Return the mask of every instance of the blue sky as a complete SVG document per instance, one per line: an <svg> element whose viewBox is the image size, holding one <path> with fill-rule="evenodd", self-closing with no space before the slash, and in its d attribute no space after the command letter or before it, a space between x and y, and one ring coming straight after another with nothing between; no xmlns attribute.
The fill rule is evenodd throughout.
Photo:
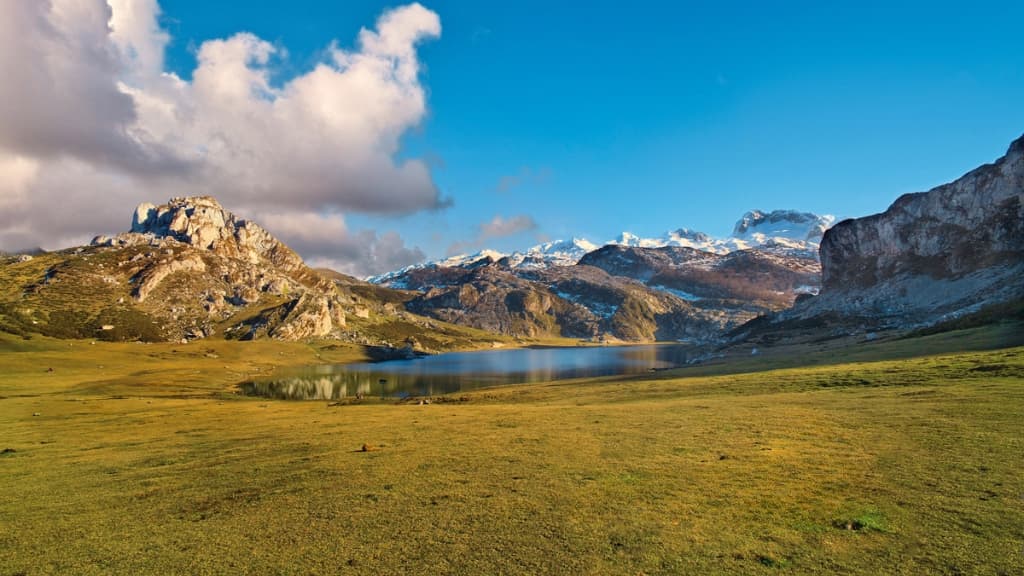
<svg viewBox="0 0 1024 576"><path fill-rule="evenodd" d="M406 136L404 154L431 158L436 181L455 206L445 211L402 218L401 231L431 256L441 256L449 243L473 236L475 225L496 215L529 214L538 224L536 232L553 238L576 234L603 241L626 229L649 236L680 226L725 235L746 209L792 208L853 217L881 211L901 193L927 189L1001 155L1010 141L1024 132L1024 3L851 2L842 7L820 2L593 2L436 2L424 3L441 16L443 36L420 47L430 112L423 126ZM249 2L243 10L188 0L164 0L165 21L174 38L169 63L184 74L195 64L189 48L204 40L244 29L288 48L290 66L306 67L332 38L345 45L388 4L373 2L294 2L284 11L277 2ZM529 244L527 234L489 242L505 249Z"/></svg>
<svg viewBox="0 0 1024 576"><path fill-rule="evenodd" d="M266 197L263 184L281 171L263 165L277 153L272 146L298 145L317 123L288 125L287 118L304 118L299 97L286 102L292 116L271 112L258 94L240 104L269 116L252 131L235 117L221 121L226 100L208 89L230 76L231 67L214 67L184 95L146 67L153 61L191 83L201 46L230 66L242 46L208 42L249 31L276 48L268 63L271 87L283 87L332 57L332 41L349 54L378 53L357 43L360 28L375 29L378 17L401 5L374 1L211 2L195 0L161 0L158 24L170 38L163 63L150 58L164 38L140 11L108 38L122 59L117 70L91 53L78 54L81 63L60 68L97 77L77 94L76 117L60 120L70 106L55 95L38 103L40 122L58 122L52 141L40 142L34 115L0 119L31 128L0 143L16 156L0 159L0 188L11 188L21 210L0 223L0 245L37 242L42 230L74 226L73 218L101 199L105 205L66 237L123 229L117 206L179 191L198 181L248 213L268 218L268 226L302 251L328 261L359 257L361 242L388 244L390 252L350 270L368 270L415 256L440 257L453 250L526 248L539 240L581 236L600 242L627 231L650 237L681 226L725 236L745 210L788 208L853 217L882 211L900 194L928 189L1002 155L1010 141L1024 133L1024 3L1020 2L606 2L423 2L441 21L439 39L426 11L415 13L419 28L402 39L415 43L420 81L394 106L401 139L389 135L387 107L364 126L365 139L337 157L354 157L369 149L374 170L349 165L332 172L332 148L297 169L312 173L299 192L280 187L277 200ZM135 82L136 134L152 135L155 140L123 142L123 130L86 147L66 126L87 118L81 131L117 122L124 97L103 82ZM171 149L175 159L216 150L220 134L226 134L221 150L240 150L261 137L270 143L252 154L209 158L214 170L196 170L175 180L144 161ZM396 199L410 198L405 215L360 213L359 207L374 204L363 178L379 168ZM409 177L373 156L399 142L397 158L422 160L429 169L427 180ZM366 104L373 95L409 85L381 76L369 90L304 91ZM311 213L323 197L319 176L331 184L359 180L319 216ZM140 147L141 166L115 162L119 146ZM72 39L106 32L75 19ZM174 127L160 111L184 113L193 124ZM66 197L68 181L93 191L72 202ZM11 48L29 52L33 32L27 29ZM437 193L423 188L431 179L451 206L438 209ZM345 134L333 131L322 142L346 144ZM415 89L426 95L426 112L417 112ZM287 201L292 194L304 203L290 213ZM2 10L31 12L31 5L14 4ZM15 92L33 106L40 95ZM403 197L402 182L419 182ZM116 13L127 0L108 0ZM67 216L48 207L65 205ZM250 42L249 56L263 49Z"/></svg>

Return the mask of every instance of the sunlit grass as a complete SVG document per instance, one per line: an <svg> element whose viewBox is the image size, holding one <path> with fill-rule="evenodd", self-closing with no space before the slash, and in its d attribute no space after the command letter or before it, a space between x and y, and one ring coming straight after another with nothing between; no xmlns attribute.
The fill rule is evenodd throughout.
<svg viewBox="0 0 1024 576"><path fill-rule="evenodd" d="M359 359L359 347L307 344L211 342L176 346L0 339L0 452L0 506L0 574L84 573L483 574L836 574L1020 573L1024 540L1024 347L952 353L963 339L986 340L992 332L977 331L918 341L899 358L874 361L859 348L830 354L834 362L796 368L777 357L743 374L716 374L713 368L656 374L634 381L606 379L490 389L464 395L467 401L426 405L379 403L328 408L327 402L287 402L237 397L232 384L278 365Z"/></svg>

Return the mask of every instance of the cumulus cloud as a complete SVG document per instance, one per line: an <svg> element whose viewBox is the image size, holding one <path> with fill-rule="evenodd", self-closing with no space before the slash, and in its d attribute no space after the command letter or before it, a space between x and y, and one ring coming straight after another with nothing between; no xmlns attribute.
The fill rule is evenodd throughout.
<svg viewBox="0 0 1024 576"><path fill-rule="evenodd" d="M128 168L139 162L142 149L128 135L127 130L137 119L131 97L118 88L116 78L120 65L117 52L109 41L107 29L111 9L100 2L12 2L0 3L0 67L4 80L0 87L0 147L34 157L49 158L70 155L101 163L115 163Z"/></svg>
<svg viewBox="0 0 1024 576"><path fill-rule="evenodd" d="M438 15L416 3L383 12L373 29L360 29L352 50L331 43L318 65L278 86L269 81L274 64L284 57L275 46L247 32L201 44L191 82L164 70L164 51L170 36L158 26L159 4L154 0L38 0L0 3L0 181L0 249L37 245L57 247L93 234L122 231L136 202L161 202L174 195L214 194L227 208L248 217L279 215L265 226L288 242L302 243L300 253L330 257L331 246L362 259L366 265L418 255L419 251L406 249L397 235L349 231L343 227L342 213L405 214L447 206L422 159L397 159L402 135L424 119L427 105L415 46L441 33ZM303 219L322 218L317 238L309 237L304 228L288 224ZM345 240L330 241L333 233L344 234Z"/></svg>
<svg viewBox="0 0 1024 576"><path fill-rule="evenodd" d="M420 249L406 247L404 241L398 233L390 231L379 234L371 230L349 230L342 214L325 214L302 212L258 214L253 218L275 234L290 239L289 246L303 254L310 266L330 268L357 277L365 277L401 268L424 260L426 256Z"/></svg>

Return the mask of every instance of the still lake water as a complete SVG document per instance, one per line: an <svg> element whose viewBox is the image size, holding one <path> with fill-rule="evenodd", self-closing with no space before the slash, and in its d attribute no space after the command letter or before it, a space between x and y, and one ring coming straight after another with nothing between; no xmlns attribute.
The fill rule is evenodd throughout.
<svg viewBox="0 0 1024 576"><path fill-rule="evenodd" d="M427 396L451 393L492 386L599 376L634 374L684 365L694 349L691 345L664 345L616 346L497 350L440 354L415 359L341 365L319 365L281 372L270 378L243 383L244 394L283 399L330 400L362 395L392 397Z"/></svg>

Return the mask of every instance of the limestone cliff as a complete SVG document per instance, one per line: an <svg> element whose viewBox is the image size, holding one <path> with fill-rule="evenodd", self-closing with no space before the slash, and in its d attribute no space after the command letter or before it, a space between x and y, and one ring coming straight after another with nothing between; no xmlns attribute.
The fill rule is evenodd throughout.
<svg viewBox="0 0 1024 576"><path fill-rule="evenodd" d="M924 325L965 314L992 305L1024 296L1024 136L1012 143L1005 157L973 170L955 181L922 193L907 194L899 198L883 213L838 223L824 234L820 249L823 288L820 295L797 306L782 318L809 317L833 312L884 325Z"/></svg>

